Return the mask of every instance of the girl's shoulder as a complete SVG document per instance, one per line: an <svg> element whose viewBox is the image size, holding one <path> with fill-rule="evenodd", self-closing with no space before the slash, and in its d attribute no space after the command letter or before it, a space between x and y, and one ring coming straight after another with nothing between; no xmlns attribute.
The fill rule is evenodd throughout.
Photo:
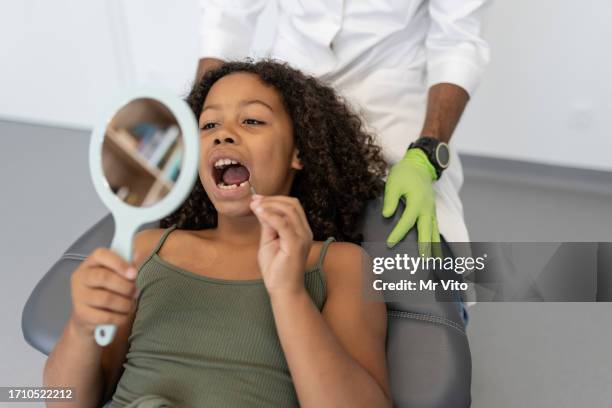
<svg viewBox="0 0 612 408"><path fill-rule="evenodd" d="M195 237L193 231L180 229L176 228L171 231L167 228L152 228L139 231L136 235L134 242L134 250L138 252L145 252L145 257L155 250L159 244L162 244L166 250L168 247L177 245L177 242L181 248L186 241L193 241ZM169 233L164 239L164 235L167 231ZM200 232L200 238L202 238L204 234ZM163 243L161 242L163 238Z"/></svg>
<svg viewBox="0 0 612 408"><path fill-rule="evenodd" d="M333 241L327 244L327 248L321 263L322 268L327 280L328 286L331 290L334 286L346 284L352 282L356 284L360 284L363 266L368 261L369 257L362 247L356 244L348 242L343 242ZM317 241L319 248L318 253L323 250L324 242Z"/></svg>
<svg viewBox="0 0 612 408"><path fill-rule="evenodd" d="M366 261L368 256L361 246L350 242L343 242L333 241L327 244L327 248L326 255L324 259L324 265L334 269L344 269L352 267L359 266Z"/></svg>
<svg viewBox="0 0 612 408"><path fill-rule="evenodd" d="M134 262L139 269L142 264L151 254L155 249L165 230L161 228L152 228L139 231L134 238L133 246Z"/></svg>
<svg viewBox="0 0 612 408"><path fill-rule="evenodd" d="M134 241L134 259L139 261L138 268L156 251L162 258L167 257L173 259L193 258L194 253L205 255L201 244L213 242L209 231L203 230L196 231L176 228L170 231L169 228L151 228L137 232ZM203 248L206 250L207 246Z"/></svg>
<svg viewBox="0 0 612 408"><path fill-rule="evenodd" d="M313 268L319 264L327 255L322 252L328 253L332 243L336 241L329 242L321 241L316 241L312 241L309 253L307 258L306 265L306 269Z"/></svg>
<svg viewBox="0 0 612 408"><path fill-rule="evenodd" d="M150 228L139 231L135 236L133 246L134 262L138 267L151 256L154 251L159 251L163 245L165 253L174 252L173 248L184 248L186 243L194 239L187 230L175 229L169 232L167 228Z"/></svg>

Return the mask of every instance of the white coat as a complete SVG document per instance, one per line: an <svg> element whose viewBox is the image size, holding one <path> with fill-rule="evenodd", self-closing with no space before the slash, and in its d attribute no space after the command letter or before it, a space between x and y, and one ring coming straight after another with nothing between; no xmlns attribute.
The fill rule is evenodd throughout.
<svg viewBox="0 0 612 408"><path fill-rule="evenodd" d="M300 70L318 77L336 88L365 118L368 125L377 135L385 156L392 164L402 158L408 145L418 137L424 123L428 87L441 82L457 84L473 95L489 59L488 45L481 37L481 15L488 0L277 0L278 20L276 34L271 50L271 56L289 63ZM201 0L202 17L200 30L201 38L200 58L213 57L225 60L243 59L249 55L257 19L267 0ZM437 217L440 232L449 242L468 242L469 238L459 193L463 180L461 163L451 140L451 159L449 167L435 184Z"/></svg>

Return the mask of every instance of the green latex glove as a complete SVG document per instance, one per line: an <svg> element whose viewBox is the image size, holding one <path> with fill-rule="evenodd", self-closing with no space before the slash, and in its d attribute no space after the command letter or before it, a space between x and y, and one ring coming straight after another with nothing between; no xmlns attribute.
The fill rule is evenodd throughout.
<svg viewBox="0 0 612 408"><path fill-rule="evenodd" d="M433 243L434 256L441 256L440 236L437 224L435 201L435 193L431 184L437 179L437 172L422 149L415 148L408 150L403 158L391 168L385 187L382 215L389 218L395 213L399 200L403 198L406 204L404 211L399 220L387 239L387 247L393 247L406 235L416 222L419 248L419 254L426 256L431 256Z"/></svg>

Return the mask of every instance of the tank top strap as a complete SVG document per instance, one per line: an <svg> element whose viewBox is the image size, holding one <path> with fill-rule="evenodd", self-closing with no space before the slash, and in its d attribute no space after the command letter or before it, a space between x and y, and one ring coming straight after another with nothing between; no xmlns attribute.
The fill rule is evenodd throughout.
<svg viewBox="0 0 612 408"><path fill-rule="evenodd" d="M320 252L319 258L318 258L316 266L321 275L324 276L323 271L323 261L329 246L336 239L333 237L328 237L323 243Z"/></svg>
<svg viewBox="0 0 612 408"><path fill-rule="evenodd" d="M157 254L157 253L165 241L170 232L172 232L177 226L177 224L173 224L173 225L169 227L165 230L161 236L157 245L153 251L153 253Z"/></svg>

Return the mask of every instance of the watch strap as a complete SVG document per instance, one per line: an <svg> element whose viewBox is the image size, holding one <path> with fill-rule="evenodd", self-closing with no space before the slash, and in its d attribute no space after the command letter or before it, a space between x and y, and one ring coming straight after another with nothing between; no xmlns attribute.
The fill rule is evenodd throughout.
<svg viewBox="0 0 612 408"><path fill-rule="evenodd" d="M437 159L437 150L439 143L444 143L436 139L431 137L425 136L421 136L415 141L410 144L407 150L417 148L423 151L436 171L437 179L439 179L442 173L445 168L441 166Z"/></svg>

